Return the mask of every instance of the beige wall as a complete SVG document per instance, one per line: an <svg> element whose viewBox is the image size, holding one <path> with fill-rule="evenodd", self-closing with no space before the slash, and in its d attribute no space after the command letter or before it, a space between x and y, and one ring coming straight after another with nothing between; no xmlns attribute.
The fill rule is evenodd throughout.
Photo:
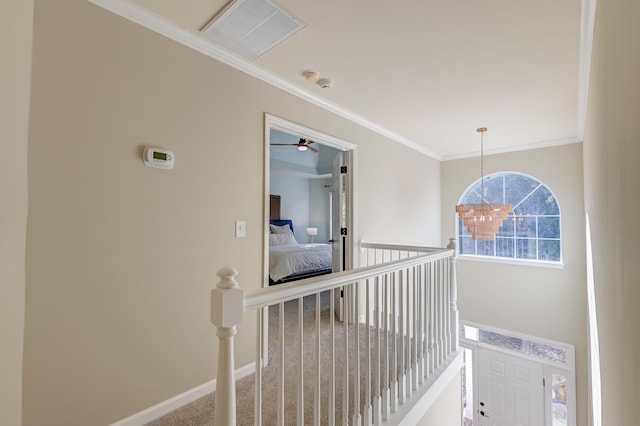
<svg viewBox="0 0 640 426"><path fill-rule="evenodd" d="M209 294L218 268L231 264L240 271L239 282L245 288L256 288L262 284L264 113L267 112L358 144L359 236L371 241L396 241L427 244L439 241L439 167L437 162L188 49L81 0L37 1L35 14L33 93L29 158L29 226L27 240L27 295L25 335L24 425L109 424L212 379L216 358L215 330L209 322ZM173 171L152 169L142 165L141 150L146 144L173 150L177 161ZM237 367L251 362L254 319L246 318L237 342ZM234 239L234 222L237 218L247 221L247 238ZM419 183L409 183L407 191L392 194L408 183L407 164L416 169ZM379 211L380 203L397 203Z"/></svg>
<svg viewBox="0 0 640 426"><path fill-rule="evenodd" d="M398 146L391 147L381 138L369 138L364 140L368 149L361 149L358 157L361 176L359 183L360 193L359 199L360 203L359 210L360 237L369 242L410 244L415 245L440 246L440 163L411 150Z"/></svg>
<svg viewBox="0 0 640 426"><path fill-rule="evenodd" d="M0 70L0 137L4 160L0 171L0 349L0 414L0 424L10 426L21 425L23 340L25 305L25 243L27 219L27 157L33 21L33 0L8 0L0 3L0 56L2 63Z"/></svg>
<svg viewBox="0 0 640 426"><path fill-rule="evenodd" d="M586 337L586 289L582 155L582 144L574 144L557 147L489 156L485 156L485 174L501 171L511 171L524 173L537 178L553 191L561 207L562 248L565 265L563 269L557 269L483 262L459 259L457 272L459 291L458 299L461 319L572 344L576 347L578 402L578 424L586 424L587 379L586 372L587 360ZM443 241L455 234L455 206L468 186L479 178L479 158L444 162L441 166Z"/></svg>
<svg viewBox="0 0 640 426"><path fill-rule="evenodd" d="M584 145L585 191L586 208L591 224L596 302L601 361L603 425L629 425L638 423L638 406L640 391L640 330L640 311L637 306L640 299L640 249L638 243L640 236L640 201L638 194L640 147L638 124L640 113L640 51L638 47L640 28L637 23L640 18L640 2L626 0L598 1L587 126Z"/></svg>
<svg viewBox="0 0 640 426"><path fill-rule="evenodd" d="M460 373L458 373L440 395L429 409L425 416L417 423L417 426L429 426L450 425L455 426L460 425L462 421L461 390L461 378Z"/></svg>

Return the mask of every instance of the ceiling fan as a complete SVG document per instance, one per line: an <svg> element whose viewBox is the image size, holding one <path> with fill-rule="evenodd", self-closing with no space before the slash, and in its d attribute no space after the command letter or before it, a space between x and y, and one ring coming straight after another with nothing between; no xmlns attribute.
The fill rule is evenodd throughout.
<svg viewBox="0 0 640 426"><path fill-rule="evenodd" d="M296 146L299 151L305 151L309 150L316 153L319 151L315 148L310 146L310 145L315 142L302 138L300 138L298 143L288 144L270 144L273 146Z"/></svg>

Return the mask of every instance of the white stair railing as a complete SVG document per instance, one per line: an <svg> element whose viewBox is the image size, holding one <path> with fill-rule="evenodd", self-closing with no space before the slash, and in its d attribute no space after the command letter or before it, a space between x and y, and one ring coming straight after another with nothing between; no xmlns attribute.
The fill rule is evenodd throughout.
<svg viewBox="0 0 640 426"><path fill-rule="evenodd" d="M218 329L219 351L214 421L218 425L236 425L233 340L244 311L258 310L258 326L253 423L300 424L397 424L419 394L434 383L440 373L458 352L458 316L456 302L455 263L454 250L361 243L367 265L356 269L254 290L244 294L235 281L237 273L232 267L219 270L220 281L212 292L211 320ZM263 419L265 398L276 401L275 418ZM342 305L345 321L338 322L334 313L338 303ZM276 377L277 389L265 389L267 376ZM270 358L265 359L263 342L268 341ZM269 328L262 322L269 315ZM262 333L266 329L277 336ZM312 345L313 351L304 350Z"/></svg>

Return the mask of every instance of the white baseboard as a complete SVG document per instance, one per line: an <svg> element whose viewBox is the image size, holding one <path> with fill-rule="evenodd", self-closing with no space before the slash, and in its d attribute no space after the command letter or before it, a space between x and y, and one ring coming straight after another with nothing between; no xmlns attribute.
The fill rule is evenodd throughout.
<svg viewBox="0 0 640 426"><path fill-rule="evenodd" d="M109 426L141 426L171 412L208 394L216 390L216 381L215 379L175 396L162 402L114 423ZM235 372L235 379L238 380L254 373L256 368L255 362L239 368Z"/></svg>

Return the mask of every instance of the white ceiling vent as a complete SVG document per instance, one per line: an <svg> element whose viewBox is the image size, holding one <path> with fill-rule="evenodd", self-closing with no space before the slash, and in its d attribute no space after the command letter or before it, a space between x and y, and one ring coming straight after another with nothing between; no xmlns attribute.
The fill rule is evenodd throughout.
<svg viewBox="0 0 640 426"><path fill-rule="evenodd" d="M255 59L303 28L307 25L273 0L233 0L204 26L201 31L210 38L228 48L250 58Z"/></svg>

